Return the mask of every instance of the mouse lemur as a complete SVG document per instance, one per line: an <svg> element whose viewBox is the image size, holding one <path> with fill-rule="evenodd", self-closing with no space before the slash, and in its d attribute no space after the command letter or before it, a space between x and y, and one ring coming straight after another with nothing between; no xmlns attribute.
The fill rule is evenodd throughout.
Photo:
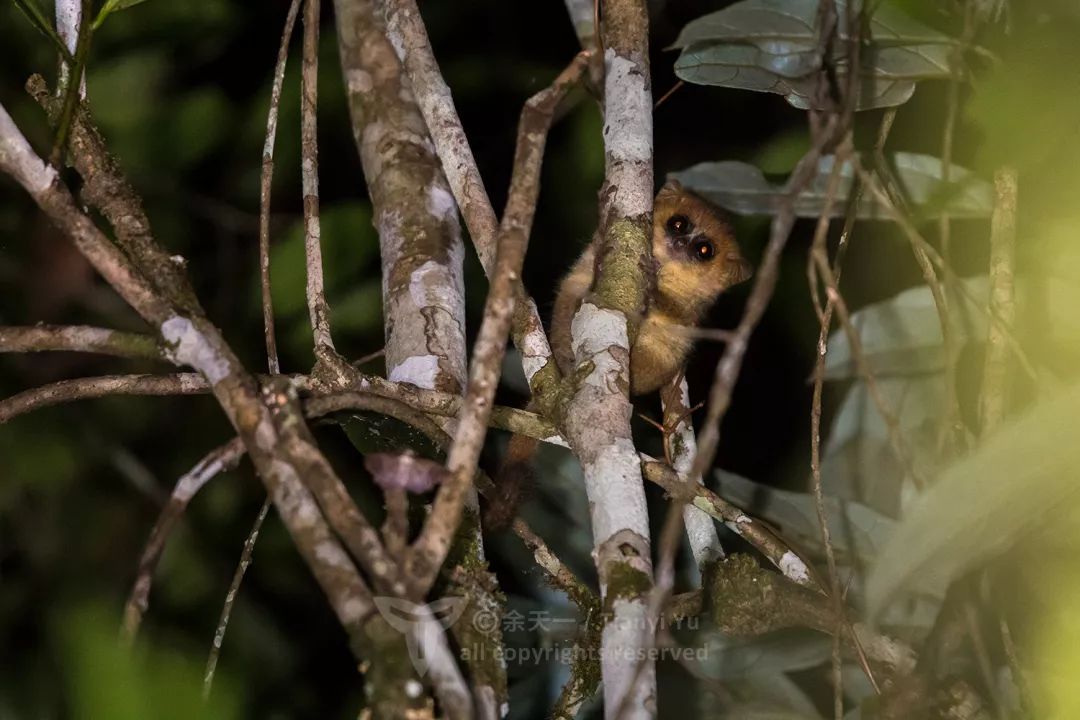
<svg viewBox="0 0 1080 720"><path fill-rule="evenodd" d="M631 353L630 368L632 394L639 395L657 390L680 371L693 345L693 338L684 330L698 325L722 291L751 277L750 265L741 255L730 226L719 209L674 181L668 181L655 198L652 240L652 251L657 270L653 293ZM594 250L591 245L580 257L561 284L555 302L551 326L552 347L560 369L564 374L570 372L574 364L570 330L571 320L594 282Z"/></svg>
<svg viewBox="0 0 1080 720"><path fill-rule="evenodd" d="M630 358L630 391L634 396L653 392L675 377L682 369L695 341L686 329L698 326L719 295L726 289L751 277L751 267L741 254L730 226L720 209L674 181L667 182L655 198L652 237L652 252L657 274ZM575 362L571 345L571 321L594 282L595 252L591 244L581 255L561 284L555 300L550 330L553 353L563 375L573 372ZM512 436L496 485L495 495L488 500L484 524L490 529L504 527L512 521L521 499L530 482L530 465L538 441L521 435Z"/></svg>

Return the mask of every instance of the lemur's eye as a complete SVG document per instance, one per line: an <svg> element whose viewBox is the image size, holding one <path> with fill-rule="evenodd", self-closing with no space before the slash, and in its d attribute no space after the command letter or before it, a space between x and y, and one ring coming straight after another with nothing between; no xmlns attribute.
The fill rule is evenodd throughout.
<svg viewBox="0 0 1080 720"><path fill-rule="evenodd" d="M678 214L670 217L665 225L669 233L676 235L682 235L688 233L691 228L691 224L689 220L685 215Z"/></svg>
<svg viewBox="0 0 1080 720"><path fill-rule="evenodd" d="M699 240L692 245L691 250L691 256L700 261L706 261L710 260L714 257L715 249L713 243L707 240Z"/></svg>

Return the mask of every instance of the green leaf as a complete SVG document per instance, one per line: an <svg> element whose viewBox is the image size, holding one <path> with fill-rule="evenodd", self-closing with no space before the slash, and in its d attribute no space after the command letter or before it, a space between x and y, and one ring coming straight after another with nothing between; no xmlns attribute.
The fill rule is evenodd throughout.
<svg viewBox="0 0 1080 720"><path fill-rule="evenodd" d="M733 702L724 706L722 717L726 720L822 720L813 702L802 688L785 674L780 672L763 672L740 679L738 683L730 688Z"/></svg>
<svg viewBox="0 0 1080 720"><path fill-rule="evenodd" d="M941 160L931 156L900 152L893 155L894 171L898 181L910 202L922 218L934 217L946 211L952 218L980 218L989 216L993 206L993 191L991 185L964 168L953 165L950 170L950 183L944 183ZM787 196L783 184L771 184L757 167L737 161L701 163L671 175L686 187L699 193L727 210L743 215L771 215L785 202ZM834 161L834 156L826 156L820 160L817 174L804 192L796 198L794 209L798 217L819 217L825 209L826 191ZM846 163L840 170L839 189L832 204L831 217L843 216L855 169ZM869 194L864 194L857 209L857 217L861 219L884 219L888 217L884 206Z"/></svg>
<svg viewBox="0 0 1080 720"><path fill-rule="evenodd" d="M53 42L57 50L69 64L73 64L75 59L55 30L53 25L36 0L12 0L15 5L35 28Z"/></svg>
<svg viewBox="0 0 1080 720"><path fill-rule="evenodd" d="M875 375L915 375L944 370L946 359L940 320L930 288L924 285L908 289L887 300L864 307L851 315L851 324L859 336L863 358ZM980 298L984 310L988 301L988 288L985 275L960 280L967 292L948 292L949 317L952 335L958 343L986 338L987 316L971 299ZM852 356L847 334L841 327L829 337L825 366L825 379L838 380L858 377L860 373Z"/></svg>
<svg viewBox="0 0 1080 720"><path fill-rule="evenodd" d="M815 550L822 547L820 530L813 496L807 493L781 490L763 485L725 471L717 471L718 493L747 512L780 528L784 535L802 547ZM868 561L875 557L877 548L892 531L895 521L857 502L847 502L830 496L825 499L834 548L841 557L851 554L852 548L860 560Z"/></svg>
<svg viewBox="0 0 1080 720"><path fill-rule="evenodd" d="M685 26L671 48L682 48L703 42L747 43L774 54L797 52L816 52L817 44L815 23L819 0L743 0L718 11L692 21ZM908 17L887 2L876 3L869 23L872 42L886 47L925 44L949 44L953 42L951 38ZM848 39L846 0L836 0L840 46Z"/></svg>
<svg viewBox="0 0 1080 720"><path fill-rule="evenodd" d="M1041 403L997 432L970 455L950 468L912 504L873 564L866 584L868 612L874 617L906 588L942 588L955 578L1010 548L1025 533L1046 524L1048 515L1053 511L1076 506L1078 486L1075 479L1080 471L1080 443L1076 443L1075 422L1080 409L1080 384L1074 384L1051 400Z"/></svg>
<svg viewBox="0 0 1080 720"><path fill-rule="evenodd" d="M895 454L889 436L888 428L864 382L860 380L851 386L838 409L829 431L822 458L822 482L827 493L841 498L858 501L878 512L891 516L899 515L905 470ZM941 372L922 375L877 378L876 384L883 401L895 417L914 467L924 477L930 475L937 466L937 437L944 406L944 380Z"/></svg>
<svg viewBox="0 0 1080 720"><path fill-rule="evenodd" d="M351 443L362 455L385 452L399 452L410 450L425 458L442 460L444 452L423 433L409 425L390 417L371 412L359 412L355 413L336 413L331 421L340 425Z"/></svg>
<svg viewBox="0 0 1080 720"><path fill-rule="evenodd" d="M705 658L696 660L695 664L704 676L727 681L755 676L774 676L779 673L802 670L814 667L828 660L831 652L831 642L825 635L804 629L788 629L748 638L738 638L726 636L718 632L703 633L699 640L703 645Z"/></svg>
<svg viewBox="0 0 1080 720"><path fill-rule="evenodd" d="M693 45L683 51L675 64L675 72L680 79L694 84L725 87L778 94L784 96L790 104L801 109L809 109L817 80L812 76L789 78L761 67L745 55L746 46L729 46L710 44ZM856 105L858 111L903 104L912 96L915 86L913 81L873 77L859 84L859 94ZM740 57L746 64L740 63Z"/></svg>
<svg viewBox="0 0 1080 720"><path fill-rule="evenodd" d="M818 81L816 72L821 66L815 29L818 0L746 0L688 23L673 46L683 49L675 64L676 75L686 82L775 93L785 96L790 104L807 110ZM911 98L917 80L950 77L954 40L911 19L885 3L877 8L870 20L871 32L862 56L856 110L864 110L899 105ZM840 25L836 64L838 80L843 83L847 74L846 43L847 38L846 3L836 2Z"/></svg>
<svg viewBox="0 0 1080 720"><path fill-rule="evenodd" d="M141 4L147 0L106 0L93 22L93 29L97 30L107 17L114 12L132 7Z"/></svg>

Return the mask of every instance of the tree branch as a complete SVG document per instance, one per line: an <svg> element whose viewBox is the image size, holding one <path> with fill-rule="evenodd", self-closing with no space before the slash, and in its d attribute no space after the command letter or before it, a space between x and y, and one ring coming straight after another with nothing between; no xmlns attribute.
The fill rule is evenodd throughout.
<svg viewBox="0 0 1080 720"><path fill-rule="evenodd" d="M303 19L303 60L301 82L301 140L303 201L306 265L306 294L315 347L334 348L330 332L329 308L326 300L323 273L319 203L317 120L317 95L320 0L305 0Z"/></svg>
<svg viewBox="0 0 1080 720"><path fill-rule="evenodd" d="M97 353L119 357L137 359L166 359L162 348L155 339L147 335L86 326L35 325L31 327L0 326L0 353L63 351Z"/></svg>
<svg viewBox="0 0 1080 720"><path fill-rule="evenodd" d="M270 275L270 214L275 145L279 110L290 41L302 0L292 0L286 18L274 71L260 174L259 250L260 282L264 330L269 372L275 374L280 372L280 364L277 347Z"/></svg>
<svg viewBox="0 0 1080 720"><path fill-rule="evenodd" d="M563 432L581 463L589 502L596 564L606 613L600 641L601 663L606 717L634 720L656 716L655 663L650 659L639 663L639 652L652 645L646 626L646 601L653 585L649 525L640 464L629 429L632 410L628 397L630 351L646 301L646 279L642 268L649 267L653 189L652 158L652 106L648 54L648 17L643 0L606 0L603 4L605 182L600 194L600 226L595 285L572 320L571 334L578 370L571 379L562 415Z"/></svg>
<svg viewBox="0 0 1080 720"><path fill-rule="evenodd" d="M452 475L441 487L419 537L407 554L405 568L411 596L420 598L431 585L449 549L451 540L460 520L466 494L475 472L486 433L513 313L515 285L519 280L539 191L540 170L547 134L556 108L570 87L577 82L585 68L585 56L580 54L549 88L537 94L526 103L522 112L509 195L498 237L499 252L472 360L472 370L459 417L459 424L445 464Z"/></svg>

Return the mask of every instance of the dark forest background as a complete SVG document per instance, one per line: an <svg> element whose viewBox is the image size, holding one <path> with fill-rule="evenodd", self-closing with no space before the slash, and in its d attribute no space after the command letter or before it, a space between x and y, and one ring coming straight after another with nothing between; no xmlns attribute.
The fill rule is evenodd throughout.
<svg viewBox="0 0 1080 720"><path fill-rule="evenodd" d="M35 412L0 428L0 718L77 716L95 707L142 707L136 676L168 693L198 678L240 549L265 494L247 466L214 481L193 502L159 569L134 667L115 646L116 629L143 542L176 478L231 434L224 417L210 397L99 399ZM133 184L143 195L157 236L170 251L186 256L202 302L250 369L264 367L256 269L258 178L272 68L287 2L154 1L114 15L95 37L87 76L95 117ZM980 41L1000 56L1000 65L981 64L974 83L963 87L954 161L988 176L1002 157L1023 157L1025 219L1067 200L1077 168L1080 15L1071 2L1013 3L1008 23L989 27ZM279 522L272 518L264 528L225 643L216 697L245 717L354 717L362 694L344 637ZM547 85L579 48L561 1L428 0L420 6L496 209L505 200L518 114L525 98ZM718 465L767 485L804 490L809 466L809 382L818 330L807 288L805 261L812 223L804 222L789 243L776 296L753 338L722 434ZM339 351L355 359L382 345L378 245L343 95L331 4L324 1L319 98L320 179L328 292ZM139 322L12 182L0 177L0 324L76 323L142 330ZM782 178L808 146L804 115L777 96L686 85L655 112L656 180L706 160L741 159ZM525 272L526 283L543 309L551 302L556 281L591 236L604 166L597 104L585 98L557 125L549 142L541 198ZM296 37L285 83L274 189L272 274L284 371L307 371L312 362L303 290L298 91L299 43ZM55 54L10 3L0 3L0 99L39 150L51 142L44 117L19 84L36 71L55 81ZM897 229L882 223L861 225L844 270L843 293L854 310L921 282L918 269ZM0 396L60 379L139 370L138 362L79 355L0 356ZM926 82L900 110L889 148L939 155L947 83ZM663 50L686 22L729 3L703 0L652 1L653 92L656 98L674 86L674 53ZM579 572L590 573L586 526L539 492L528 510L537 527ZM513 606L524 612L551 594L526 567L514 538L494 537L488 551ZM985 268L985 221L955 222L952 254L960 275ZM364 483L355 452L338 428L323 428L319 440L347 480ZM957 36L956 16L929 0L897 3L927 25ZM688 370L693 394L702 399L722 347L705 342ZM547 667L513 676L515 698L545 697L558 673ZM756 261L766 240L767 218L735 221L745 254ZM470 247L466 279L471 320L478 319L487 285ZM710 320L713 327L733 327L748 289L738 288L722 299ZM679 708L680 668L661 666L670 679L660 707ZM880 113L860 115L856 141L871 143ZM505 404L525 402L512 380L499 396ZM637 424L643 446L658 448L655 429ZM825 397L827 419L844 388L833 385ZM185 715L179 699L153 716ZM510 641L524 647L542 641L528 631ZM530 703L516 702L515 717L530 717ZM659 408L647 399L639 409L655 418Z"/></svg>

